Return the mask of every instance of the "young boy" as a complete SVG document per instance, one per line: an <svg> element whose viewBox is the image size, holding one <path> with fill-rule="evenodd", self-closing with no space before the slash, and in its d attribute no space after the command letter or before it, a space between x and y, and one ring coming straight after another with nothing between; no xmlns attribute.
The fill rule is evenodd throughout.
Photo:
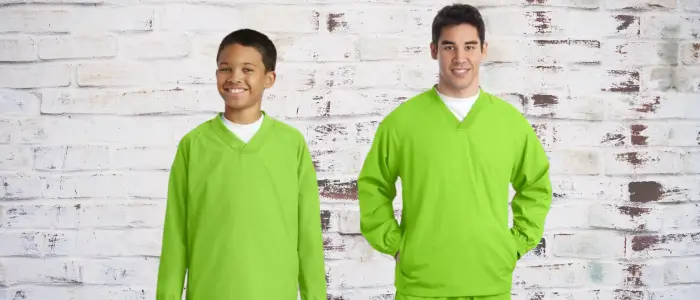
<svg viewBox="0 0 700 300"><path fill-rule="evenodd" d="M511 298L512 275L518 260L540 242L552 198L548 159L539 139L525 117L505 101L481 89L479 82L479 67L487 52L484 22L477 8L464 4L453 4L445 7L436 14L432 26L431 56L438 63L439 77L437 84L403 103L386 117L380 124L358 180L362 233L376 250L397 257L396 278L397 300L507 300ZM394 218L392 203L396 195L395 183L401 177L403 209L401 226ZM517 192L512 202L513 228L508 227L508 200L510 183Z"/></svg>
<svg viewBox="0 0 700 300"><path fill-rule="evenodd" d="M319 197L315 170L305 139L299 131L266 114L260 109L264 91L275 83L276 48L266 35L250 29L233 31L223 39L218 50L216 76L218 90L225 103L225 111L187 133L180 142L171 168L156 296L156 300L180 300L187 271L187 300L296 300L299 292L302 300L326 300L326 286Z"/></svg>

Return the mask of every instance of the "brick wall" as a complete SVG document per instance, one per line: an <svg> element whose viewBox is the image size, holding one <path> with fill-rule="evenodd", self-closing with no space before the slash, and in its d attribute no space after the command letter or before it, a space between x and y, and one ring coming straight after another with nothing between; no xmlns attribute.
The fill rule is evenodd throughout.
<svg viewBox="0 0 700 300"><path fill-rule="evenodd" d="M396 105L434 82L437 70L427 51L432 17L445 0L368 0L364 1L290 0L179 1L155 0L0 0L0 205L0 299L153 299L168 169L179 137L223 107L214 87L215 50L221 37L230 31L245 25L273 35L279 49L279 81L264 100L267 111L301 129L308 139L320 175L330 299L392 299L393 261L372 250L359 234L356 177L378 121ZM555 198L541 245L520 261L514 276L514 299L577 300L691 300L700 295L700 0L474 0L486 16L491 52L483 76L483 87L509 101L530 118L551 158Z"/></svg>

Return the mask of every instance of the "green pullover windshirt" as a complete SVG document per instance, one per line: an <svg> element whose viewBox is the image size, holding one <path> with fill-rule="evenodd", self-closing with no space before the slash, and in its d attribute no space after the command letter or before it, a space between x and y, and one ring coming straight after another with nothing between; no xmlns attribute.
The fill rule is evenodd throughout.
<svg viewBox="0 0 700 300"><path fill-rule="evenodd" d="M512 276L517 260L540 242L552 195L547 156L532 127L524 116L510 104L482 90L465 119L460 122L443 102L434 87L401 104L380 123L358 179L362 234L377 251L391 255L399 253L395 276L396 288L401 294L426 297L453 297L503 294L511 292ZM396 179L401 178L403 209L400 227L395 219L392 203L396 195ZM509 187L511 183L517 193L512 202L514 221L512 229L508 224Z"/></svg>
<svg viewBox="0 0 700 300"><path fill-rule="evenodd" d="M180 300L187 270L187 300L296 300L298 290L304 300L326 300L326 286L319 197L314 166L302 133L266 114L259 130L246 145L229 130L218 116L200 125L185 135L180 142L171 169L156 295L156 300Z"/></svg>

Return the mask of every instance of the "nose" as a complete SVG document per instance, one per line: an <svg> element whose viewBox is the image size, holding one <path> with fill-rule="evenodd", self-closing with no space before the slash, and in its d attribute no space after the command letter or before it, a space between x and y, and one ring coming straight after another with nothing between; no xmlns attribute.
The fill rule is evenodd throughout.
<svg viewBox="0 0 700 300"><path fill-rule="evenodd" d="M237 83L237 82L241 82L243 75L242 71L236 69L232 69L230 73L229 74L229 78L228 76L227 81Z"/></svg>
<svg viewBox="0 0 700 300"><path fill-rule="evenodd" d="M454 62L461 63L469 62L468 61L468 57L467 52L465 49L461 48L456 48L455 53Z"/></svg>

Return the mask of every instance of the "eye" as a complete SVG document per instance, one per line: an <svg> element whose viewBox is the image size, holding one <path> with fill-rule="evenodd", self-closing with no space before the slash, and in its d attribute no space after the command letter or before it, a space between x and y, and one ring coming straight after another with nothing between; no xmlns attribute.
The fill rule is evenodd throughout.
<svg viewBox="0 0 700 300"><path fill-rule="evenodd" d="M232 69L228 68L220 68L220 71L223 72L228 72Z"/></svg>
<svg viewBox="0 0 700 300"><path fill-rule="evenodd" d="M243 71L247 73L250 72L252 72L255 71L249 68L243 68Z"/></svg>

